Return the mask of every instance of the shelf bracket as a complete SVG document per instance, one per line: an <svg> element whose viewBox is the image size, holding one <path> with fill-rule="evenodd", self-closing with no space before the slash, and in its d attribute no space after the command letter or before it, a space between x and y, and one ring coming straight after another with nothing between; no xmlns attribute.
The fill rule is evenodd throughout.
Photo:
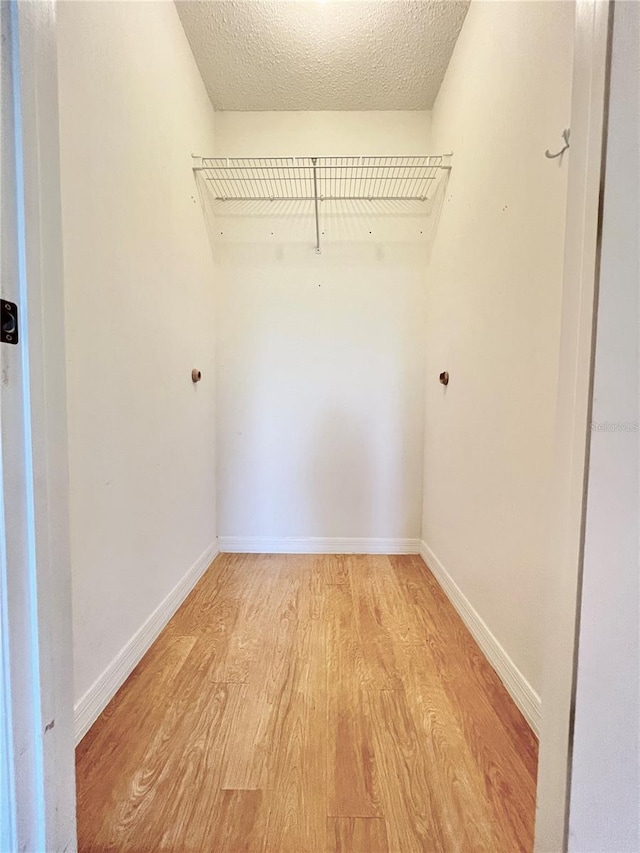
<svg viewBox="0 0 640 853"><path fill-rule="evenodd" d="M317 182L317 157L312 158L313 170L314 199L315 213L316 241L316 246L315 250L316 254L321 254L320 241L319 212L319 204Z"/></svg>

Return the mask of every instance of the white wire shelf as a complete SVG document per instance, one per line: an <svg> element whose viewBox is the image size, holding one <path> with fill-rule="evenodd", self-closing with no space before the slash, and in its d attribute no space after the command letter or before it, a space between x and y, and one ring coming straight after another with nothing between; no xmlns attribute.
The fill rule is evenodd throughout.
<svg viewBox="0 0 640 853"><path fill-rule="evenodd" d="M362 201L405 200L426 201L433 184L443 170L450 170L451 155L431 155L427 156L353 156L254 158L195 158L194 171L201 172L211 187L217 201L280 201L299 200L314 201L316 216L316 252L320 251L319 203L326 200Z"/></svg>

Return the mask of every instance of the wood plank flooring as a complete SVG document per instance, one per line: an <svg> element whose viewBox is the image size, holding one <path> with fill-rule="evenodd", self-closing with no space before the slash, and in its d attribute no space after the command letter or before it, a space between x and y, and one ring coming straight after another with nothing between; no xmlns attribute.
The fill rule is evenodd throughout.
<svg viewBox="0 0 640 853"><path fill-rule="evenodd" d="M94 853L153 853L157 851L231 853L514 853L533 850L537 741L422 560L418 556L222 555L216 559L182 607L77 748L79 850Z"/></svg>

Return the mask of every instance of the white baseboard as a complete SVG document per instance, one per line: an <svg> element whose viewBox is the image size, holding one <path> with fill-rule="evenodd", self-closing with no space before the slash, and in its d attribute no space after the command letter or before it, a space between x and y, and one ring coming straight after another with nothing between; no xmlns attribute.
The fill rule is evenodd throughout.
<svg viewBox="0 0 640 853"><path fill-rule="evenodd" d="M75 741L77 745L164 628L218 553L218 543L215 542L201 555L183 577L76 704L74 708L74 725Z"/></svg>
<svg viewBox="0 0 640 853"><path fill-rule="evenodd" d="M541 699L514 663L480 616L435 555L424 542L421 542L420 555L461 617L516 704L524 715L535 734L539 736L541 716Z"/></svg>
<svg viewBox="0 0 640 853"><path fill-rule="evenodd" d="M221 553L270 553L325 554L418 554L420 550L420 540L409 538L318 538L313 537L301 538L237 537L219 537L218 544Z"/></svg>

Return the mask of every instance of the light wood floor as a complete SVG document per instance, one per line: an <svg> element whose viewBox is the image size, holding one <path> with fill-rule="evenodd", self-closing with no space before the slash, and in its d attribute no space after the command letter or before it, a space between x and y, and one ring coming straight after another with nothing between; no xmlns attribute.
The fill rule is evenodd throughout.
<svg viewBox="0 0 640 853"><path fill-rule="evenodd" d="M220 555L77 749L79 851L180 851L299 853L412 853L418 851L513 853L532 850L537 743L525 722L420 557Z"/></svg>

